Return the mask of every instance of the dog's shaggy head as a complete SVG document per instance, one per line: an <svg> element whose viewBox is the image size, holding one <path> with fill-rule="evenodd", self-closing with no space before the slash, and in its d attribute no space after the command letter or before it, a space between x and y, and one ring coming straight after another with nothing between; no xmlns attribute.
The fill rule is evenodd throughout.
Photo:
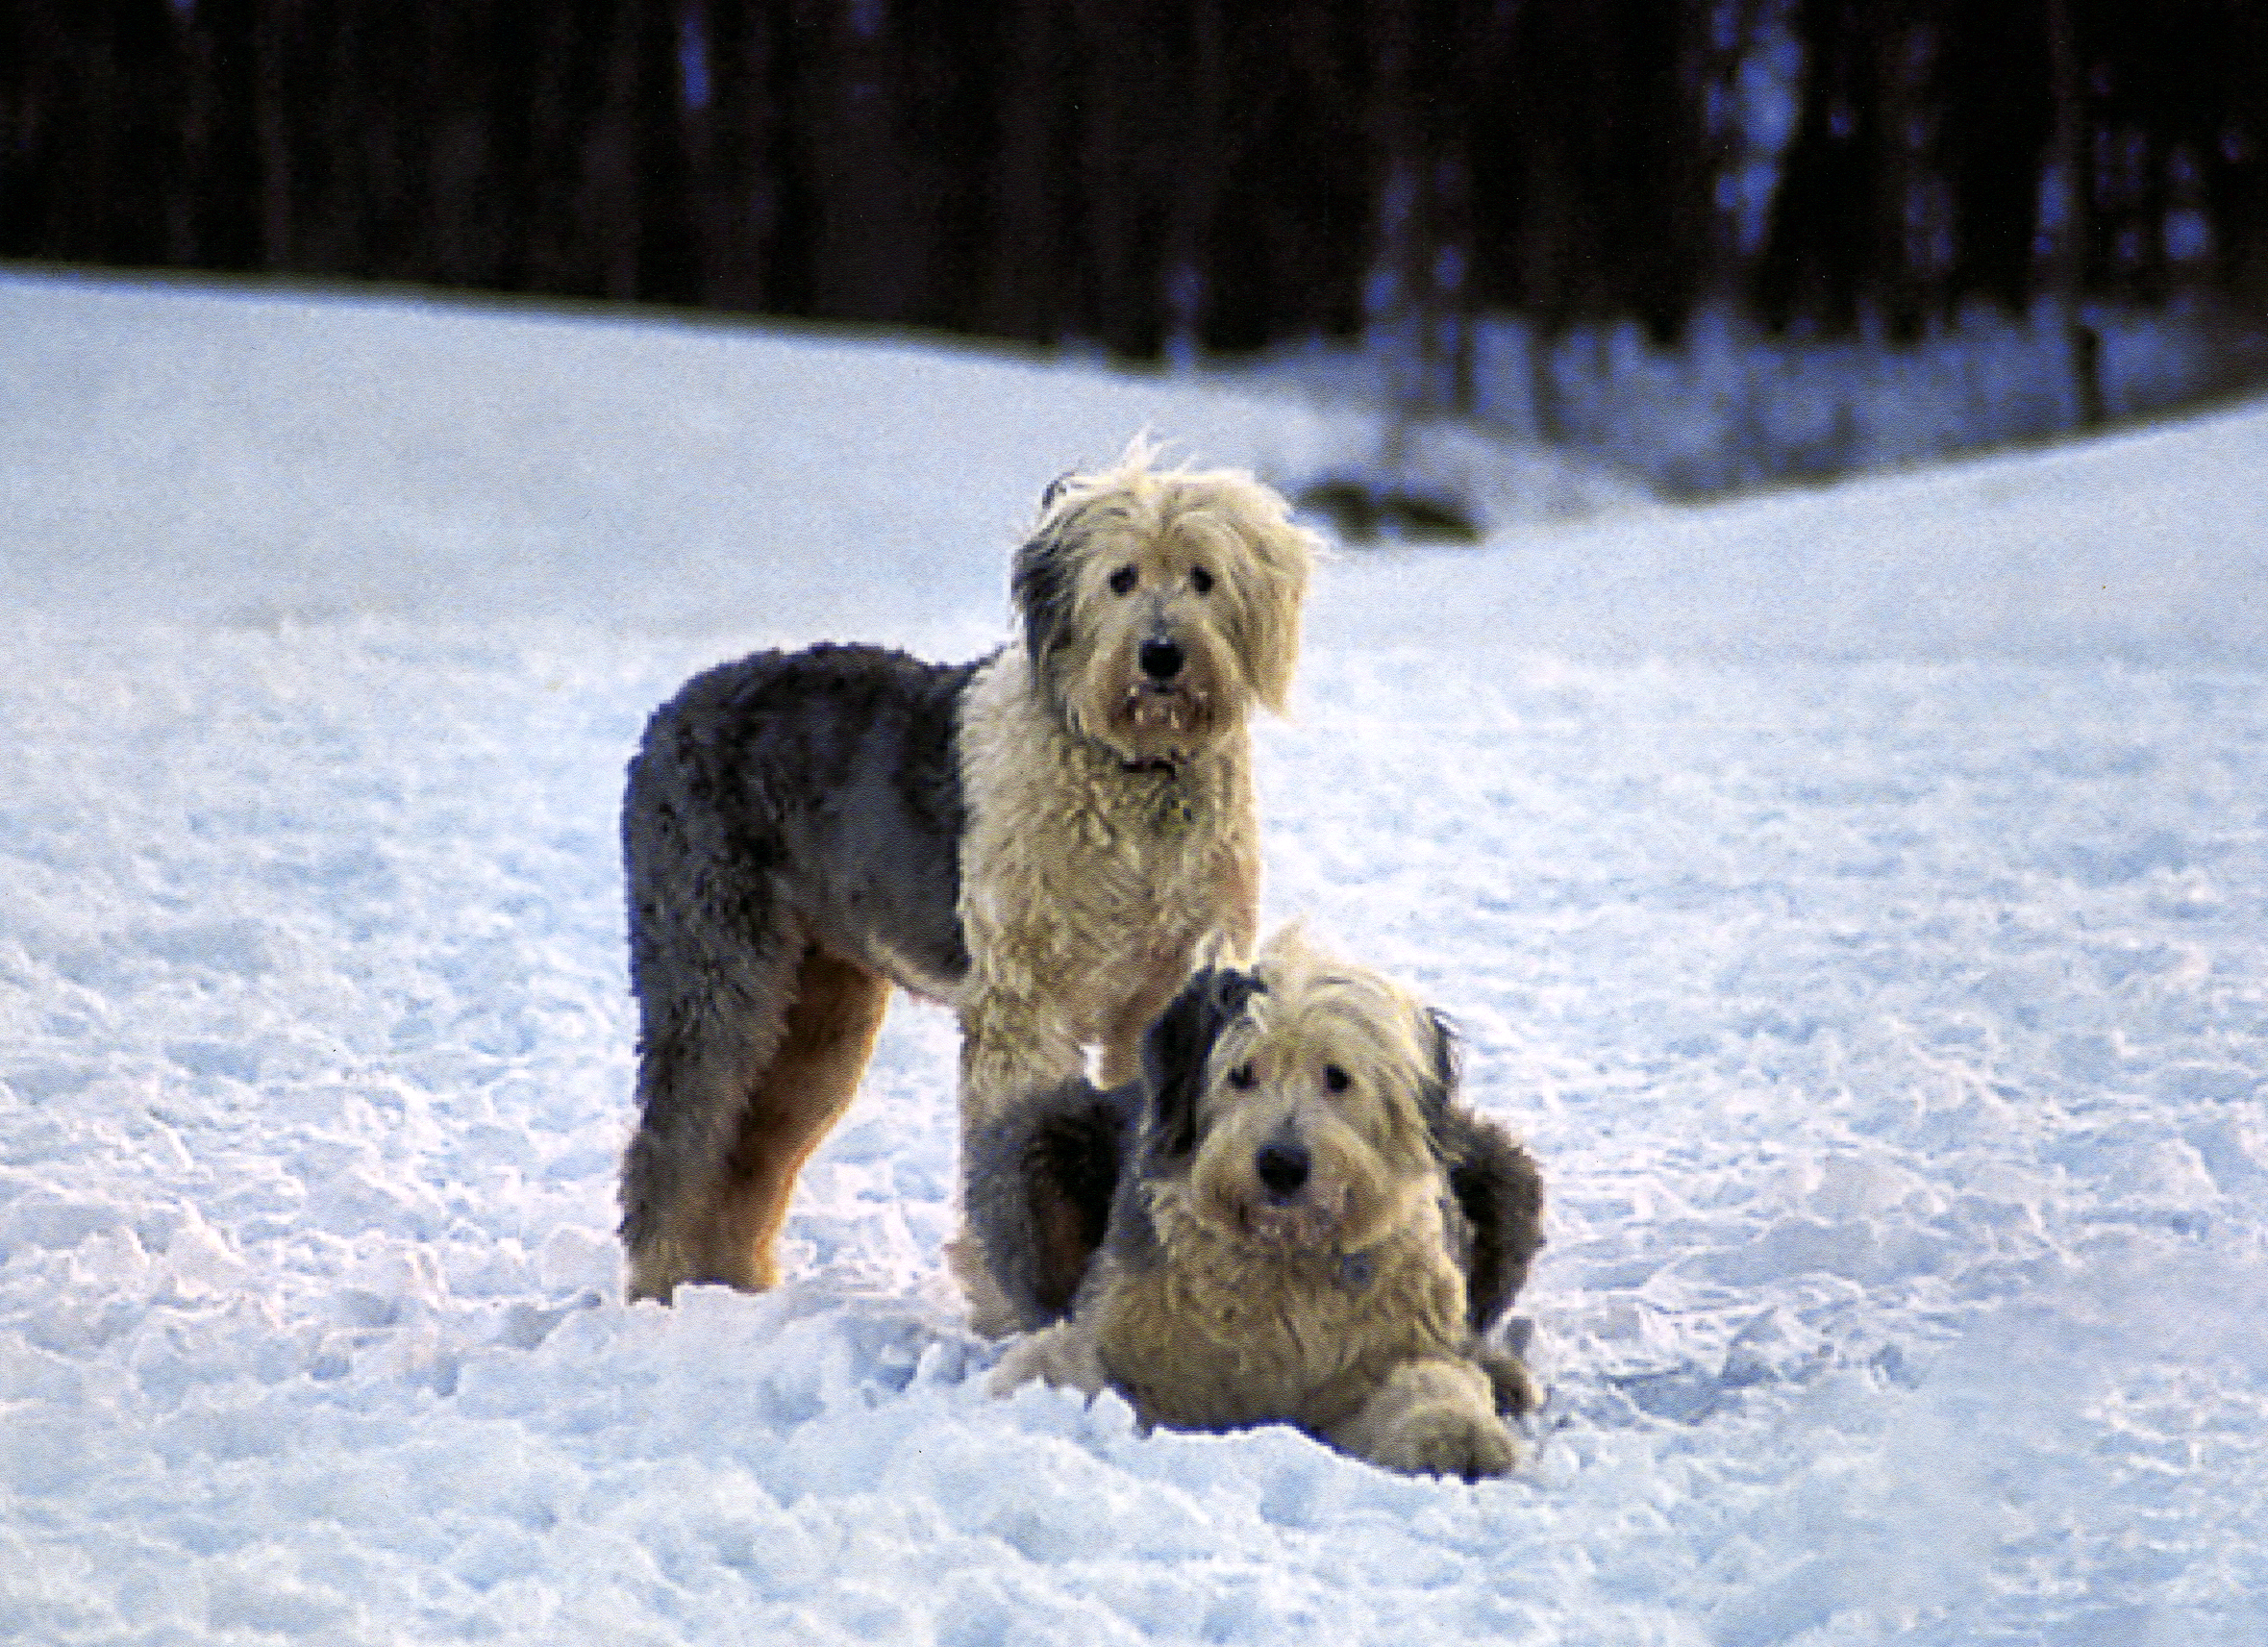
<svg viewBox="0 0 2268 1647"><path fill-rule="evenodd" d="M1283 711L1296 663L1300 612L1316 538L1292 521L1283 497L1241 470L1159 469L1153 448L1137 437L1114 467L1062 478L1049 487L1037 525L1016 558L1011 583L1034 676L1073 732L1102 743L1129 762L1175 762L1201 753L1240 731L1252 703Z"/></svg>
<svg viewBox="0 0 2268 1647"><path fill-rule="evenodd" d="M1270 941L1250 972L1201 973L1155 1027L1145 1049L1152 1110L1145 1170L1154 1194L1174 1198L1187 1216L1242 1248L1340 1255L1358 1253L1426 1214L1442 1195L1445 1180L1435 1141L1455 1090L1456 1063L1450 1033L1437 1015L1385 977L1321 955L1294 928Z"/></svg>

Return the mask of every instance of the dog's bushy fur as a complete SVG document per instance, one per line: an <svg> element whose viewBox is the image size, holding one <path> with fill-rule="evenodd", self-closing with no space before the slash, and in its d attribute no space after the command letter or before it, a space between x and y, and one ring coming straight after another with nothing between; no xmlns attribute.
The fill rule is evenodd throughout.
<svg viewBox="0 0 2268 1647"><path fill-rule="evenodd" d="M1009 1348L993 1380L1001 1392L1035 1377L1086 1389L1117 1386L1146 1423L1205 1430L1289 1422L1353 1454L1402 1471L1483 1476L1511 1468L1517 1449L1503 1416L1534 1407L1536 1387L1515 1355L1488 1343L1541 1243L1542 1183L1532 1158L1508 1134L1458 1101L1455 1045L1443 1020L1383 976L1330 959L1294 931L1274 939L1250 971L1211 968L1195 975L1146 1036L1142 1080L1109 1091L1076 1079L1023 1100L981 1130L967 1160L966 1206L1004 1298L1028 1336Z"/></svg>
<svg viewBox="0 0 2268 1647"><path fill-rule="evenodd" d="M963 1125L1083 1070L1092 1047L1109 1084L1135 1073L1141 1031L1200 961L1242 958L1254 938L1259 864L1246 722L1255 706L1282 709L1291 682L1312 540L1275 492L1238 471L1164 470L1139 440L1115 466L1057 482L1013 565L1018 636L987 660L945 666L859 645L760 654L699 675L654 715L629 774L623 818L632 978L640 1008L639 1123L625 1156L621 1193L631 1297L665 1298L688 1281L768 1287L779 1276L774 1249L796 1174L856 1090L893 984L955 1006L962 1026ZM962 1276L984 1292L984 1265L957 1253ZM974 1297L981 1323L997 1315L996 1302Z"/></svg>

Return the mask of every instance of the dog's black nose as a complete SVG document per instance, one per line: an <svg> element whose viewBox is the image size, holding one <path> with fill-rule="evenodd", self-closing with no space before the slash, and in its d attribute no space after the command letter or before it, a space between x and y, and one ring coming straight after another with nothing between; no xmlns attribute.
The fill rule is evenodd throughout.
<svg viewBox="0 0 2268 1647"><path fill-rule="evenodd" d="M1138 663L1143 673L1159 683L1170 682L1182 672L1185 660L1184 649L1177 643L1167 638L1153 638L1143 642L1138 652Z"/></svg>
<svg viewBox="0 0 2268 1647"><path fill-rule="evenodd" d="M1298 1193L1309 1177L1310 1159L1307 1149L1302 1145L1272 1143L1262 1146L1255 1155L1255 1171L1264 1187L1277 1199L1287 1199Z"/></svg>

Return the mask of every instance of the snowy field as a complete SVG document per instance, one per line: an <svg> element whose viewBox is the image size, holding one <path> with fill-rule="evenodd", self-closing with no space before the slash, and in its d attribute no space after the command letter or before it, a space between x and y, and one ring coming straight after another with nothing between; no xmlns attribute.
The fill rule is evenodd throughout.
<svg viewBox="0 0 2268 1647"><path fill-rule="evenodd" d="M952 1222L954 1029L941 1011L896 1004L866 1089L802 1185L782 1291L625 1309L611 1227L633 1063L613 828L622 766L647 712L691 669L761 644L868 636L961 657L1004 633L1004 560L1046 480L1151 422L1196 453L1294 480L1329 432L1299 405L1031 359L797 333L0 276L0 1639L42 1643L752 1643L1505 1642L2253 1647L2268 1631L2268 417L2250 410L2064 448L1692 511L1567 504L1533 462L1534 517L1473 550L1350 555L1321 575L1295 718L1259 730L1267 907L1414 981L1463 1026L1473 1101L1524 1132L1548 1174L1550 1245L1521 1304L1551 1395L1523 1475L1477 1485L1389 1477L1285 1432L1139 1437L1115 1398L989 1401L939 1253Z"/></svg>

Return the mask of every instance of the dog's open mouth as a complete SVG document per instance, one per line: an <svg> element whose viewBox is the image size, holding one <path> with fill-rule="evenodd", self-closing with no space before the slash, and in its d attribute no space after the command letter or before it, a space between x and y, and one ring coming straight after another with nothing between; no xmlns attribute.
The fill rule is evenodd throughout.
<svg viewBox="0 0 2268 1647"><path fill-rule="evenodd" d="M1122 714L1130 729L1144 735L1182 735L1195 730L1205 711L1204 696L1186 687L1139 685L1129 689L1122 704Z"/></svg>
<svg viewBox="0 0 2268 1647"><path fill-rule="evenodd" d="M1245 1200L1236 1208L1236 1223L1240 1235L1253 1245L1284 1252L1321 1250L1330 1246L1343 1220L1347 1196L1342 1190L1326 1197L1310 1194L1286 1201L1263 1194Z"/></svg>
<svg viewBox="0 0 2268 1647"><path fill-rule="evenodd" d="M1123 742L1137 758L1184 758L1193 753L1205 741L1209 720L1208 696L1184 685L1159 686L1145 683L1129 688L1119 703L1117 718Z"/></svg>

